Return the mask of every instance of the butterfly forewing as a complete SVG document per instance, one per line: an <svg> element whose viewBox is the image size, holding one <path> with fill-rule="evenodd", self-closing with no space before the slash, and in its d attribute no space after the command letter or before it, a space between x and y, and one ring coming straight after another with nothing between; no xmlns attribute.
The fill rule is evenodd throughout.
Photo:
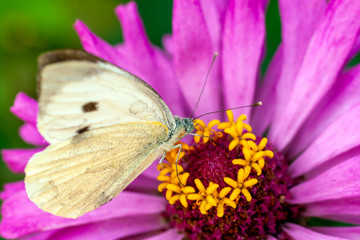
<svg viewBox="0 0 360 240"><path fill-rule="evenodd" d="M25 184L29 198L44 211L63 217L76 218L106 203L115 197L162 153L158 146L168 138L168 128L161 123L155 122L134 122L114 125L84 132L65 142L52 145L34 156L25 168L26 175Z"/></svg>
<svg viewBox="0 0 360 240"><path fill-rule="evenodd" d="M44 54L39 58L40 68L39 79L40 84L39 91L39 104L38 129L50 144L62 142L86 130L91 130L120 123L144 121L160 122L170 129L175 129L175 120L168 107L154 89L137 77L131 74L82 51L76 50L62 50Z"/></svg>

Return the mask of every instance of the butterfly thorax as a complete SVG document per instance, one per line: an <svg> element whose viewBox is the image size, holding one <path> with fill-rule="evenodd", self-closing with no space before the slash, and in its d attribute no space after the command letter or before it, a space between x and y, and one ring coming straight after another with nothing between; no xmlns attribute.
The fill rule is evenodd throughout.
<svg viewBox="0 0 360 240"><path fill-rule="evenodd" d="M176 126L172 129L168 129L170 130L168 140L164 141L161 147L163 149L166 151L171 151L174 147L174 146L181 138L184 133L189 133L194 131L194 124L191 118L183 118L176 116L175 115L175 120Z"/></svg>

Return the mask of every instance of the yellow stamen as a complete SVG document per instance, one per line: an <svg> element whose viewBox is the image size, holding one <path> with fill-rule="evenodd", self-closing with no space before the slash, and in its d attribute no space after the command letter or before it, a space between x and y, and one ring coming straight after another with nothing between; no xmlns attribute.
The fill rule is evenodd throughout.
<svg viewBox="0 0 360 240"><path fill-rule="evenodd" d="M259 164L255 163L252 163L251 166L254 170L255 169L256 172L258 176L260 176L262 172L262 170Z"/></svg>
<svg viewBox="0 0 360 240"><path fill-rule="evenodd" d="M220 124L220 121L216 119L211 121L210 121L208 125L208 129L209 127L211 130L211 128Z"/></svg>
<svg viewBox="0 0 360 240"><path fill-rule="evenodd" d="M157 178L157 180L166 182L170 182L171 179L170 176L159 175Z"/></svg>
<svg viewBox="0 0 360 240"><path fill-rule="evenodd" d="M225 183L226 183L231 186L231 187L236 188L238 187L238 183L234 180L230 178L226 177L224 179Z"/></svg>
<svg viewBox="0 0 360 240"><path fill-rule="evenodd" d="M196 186L200 192L205 192L206 190L203 184L202 183L199 179L195 179L194 181L196 185Z"/></svg>
<svg viewBox="0 0 360 240"><path fill-rule="evenodd" d="M242 136L243 139L250 139L254 141L256 140L256 136L252 133L244 133Z"/></svg>
<svg viewBox="0 0 360 240"><path fill-rule="evenodd" d="M259 150L263 150L264 149L266 145L268 140L266 139L268 138L262 138L262 139L259 144L258 146Z"/></svg>
<svg viewBox="0 0 360 240"><path fill-rule="evenodd" d="M232 136L234 139L238 137L239 135L236 128L233 126L230 127L225 129L224 128L224 132Z"/></svg>
<svg viewBox="0 0 360 240"><path fill-rule="evenodd" d="M272 151L268 150L265 151L265 156L270 157L268 158L273 158L274 157L274 153Z"/></svg>
<svg viewBox="0 0 360 240"><path fill-rule="evenodd" d="M226 183L231 186L234 190L230 196L229 200L235 200L239 194L241 192L249 202L251 200L251 196L249 191L246 189L253 186L258 183L258 179L248 179L251 169L251 167L247 166L244 168L239 169L237 177L237 181L227 177L224 178L225 183Z"/></svg>
<svg viewBox="0 0 360 240"><path fill-rule="evenodd" d="M212 206L216 206L217 204L217 203L214 198L210 195L209 194L206 198L207 202L211 204Z"/></svg>
<svg viewBox="0 0 360 240"><path fill-rule="evenodd" d="M202 201L199 208L201 213L204 215L208 214L207 213L207 211L205 207L206 207L207 202L205 200L203 201Z"/></svg>
<svg viewBox="0 0 360 240"><path fill-rule="evenodd" d="M169 190L177 193L181 193L181 188L180 187L173 184L167 184L166 188Z"/></svg>
<svg viewBox="0 0 360 240"><path fill-rule="evenodd" d="M213 193L219 186L218 184L215 184L211 182L210 183L207 189L206 188L206 193L209 194Z"/></svg>
<svg viewBox="0 0 360 240"><path fill-rule="evenodd" d="M172 196L169 201L169 202L171 205L176 204L174 203L180 199L180 195L174 195L176 196Z"/></svg>
<svg viewBox="0 0 360 240"><path fill-rule="evenodd" d="M234 188L234 189L229 198L230 200L234 200L239 196L240 192L241 192L239 188Z"/></svg>
<svg viewBox="0 0 360 240"><path fill-rule="evenodd" d="M172 194L173 192L169 190L167 190L166 193L166 198L168 201L172 198Z"/></svg>
<svg viewBox="0 0 360 240"><path fill-rule="evenodd" d="M231 188L230 187L226 187L224 188L220 191L219 196L220 198L224 198L231 190Z"/></svg>
<svg viewBox="0 0 360 240"><path fill-rule="evenodd" d="M197 145L190 147L187 144L179 142L176 144L182 144L182 150L179 155L179 148L171 150L170 152L166 153L165 158L168 163L163 163L158 165L159 175L157 179L162 182L157 186L160 193L166 190L165 197L172 205L178 202L185 208L191 207L199 210L204 216L211 208L216 207L218 217L223 217L226 212L226 207L230 207L235 209L239 201L243 201L239 194L241 194L245 197L246 201L252 201L251 188L259 182L258 178L254 175L260 176L265 165L266 159L274 157L274 153L266 148L268 142L267 138L262 138L259 143L250 125L244 122L247 118L246 115L240 115L234 122L234 116L232 112L227 110L228 122L221 122L216 119L211 121L207 124L198 118L194 121L196 132L199 136L194 136L194 141L199 144L202 137L204 144L208 143L210 139L212 144L216 145L216 139L223 137L223 132L228 133L230 142L227 147L230 151L235 150L237 154L244 154L239 158L233 159L232 164L242 166L238 171L236 180L228 177L224 177L224 181L228 186L218 190L220 185L212 182L203 182L199 179L194 179L195 187L187 186L187 181L191 173L185 172L180 161L189 153L197 148ZM217 131L213 129L216 126L223 131ZM178 164L175 163L178 157ZM249 174L253 171L251 176Z"/></svg>
<svg viewBox="0 0 360 240"><path fill-rule="evenodd" d="M230 123L233 123L234 122L234 118L233 113L231 110L227 110L226 113L228 117ZM241 116L243 116L242 114Z"/></svg>
<svg viewBox="0 0 360 240"><path fill-rule="evenodd" d="M233 164L238 165L246 166L247 164L247 162L245 160L241 159L234 159L232 162Z"/></svg>
<svg viewBox="0 0 360 240"><path fill-rule="evenodd" d="M253 151L257 151L258 149L258 147L255 142L251 141L247 141L247 142L249 146Z"/></svg>
<svg viewBox="0 0 360 240"><path fill-rule="evenodd" d="M183 186L185 186L188 178L190 175L188 172L186 172L179 177L181 182Z"/></svg>
<svg viewBox="0 0 360 240"><path fill-rule="evenodd" d="M272 158L274 155L272 151L268 150L263 151L267 142L267 138L263 138L257 146L254 141L250 140L246 141L242 140L240 144L243 146L242 150L245 159L235 159L233 160L233 164L237 165L246 166L251 166L256 172L258 176L262 174L262 169L265 165L265 161L264 157Z"/></svg>
<svg viewBox="0 0 360 240"><path fill-rule="evenodd" d="M242 193L245 197L247 201L251 201L252 198L251 195L247 189L242 189L241 191Z"/></svg>
<svg viewBox="0 0 360 240"><path fill-rule="evenodd" d="M224 213L224 204L222 203L223 204L219 204L217 208L217 216L219 217L223 217Z"/></svg>
<svg viewBox="0 0 360 240"><path fill-rule="evenodd" d="M203 198L202 197L200 194L193 193L195 194L190 194L186 197L190 200L192 200L197 201Z"/></svg>
<svg viewBox="0 0 360 240"><path fill-rule="evenodd" d="M209 123L207 126L202 120L198 119L195 119L194 123L196 131L194 138L195 143L199 143L201 139L202 135L203 137L203 142L206 143L210 140L210 138L222 137L222 134L218 134L214 129L211 129L221 123L220 122L220 121L216 119L209 122Z"/></svg>
<svg viewBox="0 0 360 240"><path fill-rule="evenodd" d="M260 158L258 161L258 163L262 170L263 166L264 168L265 162L264 158Z"/></svg>
<svg viewBox="0 0 360 240"><path fill-rule="evenodd" d="M195 189L194 188L190 186L187 186L183 188L183 192L186 194L194 193L195 191Z"/></svg>
<svg viewBox="0 0 360 240"><path fill-rule="evenodd" d="M235 209L236 208L236 204L233 200L225 198L224 201L225 204Z"/></svg>
<svg viewBox="0 0 360 240"><path fill-rule="evenodd" d="M172 171L173 170L169 167L165 167L167 168L163 168L160 172L159 175L160 175L164 176Z"/></svg>
<svg viewBox="0 0 360 240"><path fill-rule="evenodd" d="M231 151L239 144L239 140L240 139L237 138L233 139L229 145L229 150Z"/></svg>
<svg viewBox="0 0 360 240"><path fill-rule="evenodd" d="M243 127L249 132L252 132L252 127L248 124L244 123Z"/></svg>
<svg viewBox="0 0 360 240"><path fill-rule="evenodd" d="M158 189L159 192L163 192L166 187L168 183L164 182L166 183L163 183L159 184Z"/></svg>
<svg viewBox="0 0 360 240"><path fill-rule="evenodd" d="M186 195L181 195L180 197L180 201L182 205L186 208L188 207L188 203L186 197Z"/></svg>
<svg viewBox="0 0 360 240"><path fill-rule="evenodd" d="M245 181L243 185L244 185L244 188L252 187L254 185L258 183L258 180L256 179L252 179Z"/></svg>

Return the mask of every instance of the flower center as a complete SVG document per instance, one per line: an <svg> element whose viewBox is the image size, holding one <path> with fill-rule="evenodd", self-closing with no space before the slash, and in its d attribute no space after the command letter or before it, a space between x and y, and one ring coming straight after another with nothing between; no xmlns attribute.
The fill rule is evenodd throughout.
<svg viewBox="0 0 360 240"><path fill-rule="evenodd" d="M265 239L269 234L285 240L285 234L281 232L281 224L292 219L298 217L301 207L287 204L285 200L291 198L288 189L294 185L294 180L287 175L287 162L283 155L275 150L268 142L266 138L259 138L253 134L251 126L245 123L246 115L241 115L235 122L232 112L228 110L227 114L230 121L221 123L217 120L213 120L207 125L201 120L195 120L196 135L192 146L182 143L182 148L179 155L179 147L165 155L168 162L158 166L159 173L158 180L163 182L158 187L160 192L164 192L169 204L164 215L170 222L171 226L177 228L191 239ZM216 125L219 131L213 130Z"/></svg>

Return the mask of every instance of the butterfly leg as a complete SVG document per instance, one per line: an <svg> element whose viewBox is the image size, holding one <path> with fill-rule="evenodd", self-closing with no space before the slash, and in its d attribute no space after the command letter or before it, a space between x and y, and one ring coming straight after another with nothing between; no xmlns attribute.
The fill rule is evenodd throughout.
<svg viewBox="0 0 360 240"><path fill-rule="evenodd" d="M198 136L203 137L207 137L211 139L213 138L211 136L207 136L201 135L194 133L186 133L181 137L178 139L180 140L186 136L189 135Z"/></svg>
<svg viewBox="0 0 360 240"><path fill-rule="evenodd" d="M178 169L178 162L179 158L182 148L182 144L177 144L176 146L175 144L173 149L179 148L179 149L175 163L175 166L177 177L181 186L184 186L181 181L179 176Z"/></svg>
<svg viewBox="0 0 360 240"><path fill-rule="evenodd" d="M166 154L165 150L159 162L159 163L163 168L164 166L162 163L165 158Z"/></svg>

